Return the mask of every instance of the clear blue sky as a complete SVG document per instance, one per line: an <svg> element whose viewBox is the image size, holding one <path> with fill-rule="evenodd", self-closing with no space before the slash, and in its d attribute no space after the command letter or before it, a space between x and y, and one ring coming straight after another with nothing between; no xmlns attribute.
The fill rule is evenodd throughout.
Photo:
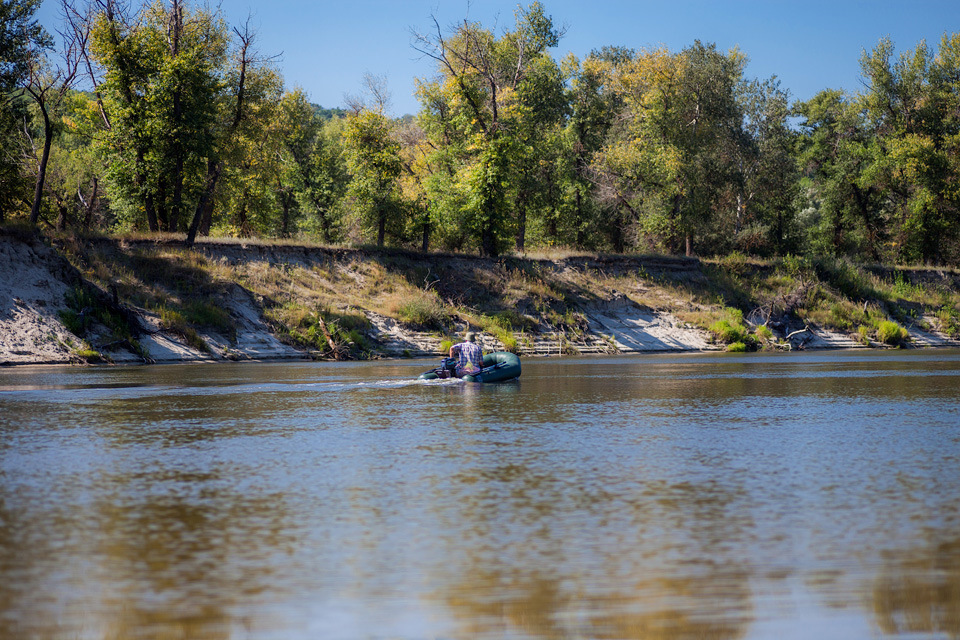
<svg viewBox="0 0 960 640"><path fill-rule="evenodd" d="M607 44L639 48L663 44L677 52L698 39L724 50L737 46L750 58L747 75L764 79L776 74L795 99L808 99L824 87L855 91L860 88L859 61L863 49L871 50L882 36L890 36L899 50L911 49L924 39L935 49L944 33L960 32L960 0L802 0L796 3L777 0L542 0L548 14L568 31L553 54L559 59L570 51L581 57ZM392 97L394 115L417 112L413 78L429 76L434 71L430 60L420 59L411 46L411 29L432 30L431 14L445 28L467 16L499 31L512 26L515 0L354 0L220 0L221 10L232 25L240 24L251 14L263 55L281 55L278 62L289 88L304 88L312 101L327 107L342 106L345 94L361 94L364 73L386 76ZM38 17L51 33L57 28L59 0L44 0Z"/></svg>

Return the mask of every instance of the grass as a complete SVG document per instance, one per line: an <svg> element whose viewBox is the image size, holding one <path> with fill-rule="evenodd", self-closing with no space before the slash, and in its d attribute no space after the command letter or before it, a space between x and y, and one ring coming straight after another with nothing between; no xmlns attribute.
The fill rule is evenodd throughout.
<svg viewBox="0 0 960 640"><path fill-rule="evenodd" d="M369 321L362 313L350 312L341 313L322 308L309 309L301 304L290 301L283 305L266 310L265 314L282 338L288 343L315 351L322 357L339 357L347 354L355 358L368 358L372 348L364 332L371 327ZM327 335L335 342L332 349Z"/></svg>
<svg viewBox="0 0 960 640"><path fill-rule="evenodd" d="M766 261L738 253L702 262L698 270L687 264L637 263L638 257L602 261L604 266L553 265L550 261L583 256L598 259L597 254L553 249L536 254L485 261L457 254L423 256L409 251L344 250L297 253L293 264L256 260L234 263L206 256L201 250L170 245L179 239L173 235L157 244L120 249L100 241L89 244L67 238L60 239L75 266L104 289L114 288L123 302L159 313L163 324L200 348L202 332L215 332L235 340L236 324L224 303L242 287L259 303L276 332L286 340L321 353L330 351L322 323L338 345L355 357L367 357L376 350L369 340L366 313L384 314L409 328L450 336L466 324L497 338L509 351L528 349L537 331L555 332L570 352L589 329L583 305L623 297L652 312L667 312L712 334L716 343L749 350L776 345L776 337L764 322L786 318L794 325L808 324L847 333L865 343L904 344L903 334L913 326L926 326L960 338L960 294L951 274L938 280L930 272L905 268L870 270L841 259L790 256ZM64 323L80 332L91 328L91 303L78 295L62 316ZM269 246L312 245L301 241L282 242L218 239L202 242L206 248L237 243Z"/></svg>
<svg viewBox="0 0 960 640"><path fill-rule="evenodd" d="M197 331L180 311L166 307L159 308L160 322L160 326L180 336L191 347L204 353L210 353L210 348L206 341L201 337Z"/></svg>
<svg viewBox="0 0 960 640"><path fill-rule="evenodd" d="M442 330L450 323L450 316L445 306L433 292L418 290L403 298L397 299L393 308L396 317L402 322L424 329L433 329Z"/></svg>

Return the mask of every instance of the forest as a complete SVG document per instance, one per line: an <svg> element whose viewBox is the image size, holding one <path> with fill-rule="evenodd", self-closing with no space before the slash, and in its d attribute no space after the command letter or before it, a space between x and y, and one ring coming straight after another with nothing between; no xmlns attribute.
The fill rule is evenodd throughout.
<svg viewBox="0 0 960 640"><path fill-rule="evenodd" d="M489 256L547 250L710 256L826 256L866 263L960 266L960 33L900 51L886 38L861 56L862 82L858 92L824 89L808 101L795 101L776 78L747 78L747 53L697 41L680 51L606 46L582 58L557 55L564 33L539 1L517 8L512 26L496 31L468 19L447 29L434 22L411 34L411 48L425 60L417 91L419 113L390 117L385 79L367 76L364 93L336 110L315 105L302 90L287 87L276 60L260 50L250 24L229 25L217 10L186 0L158 0L142 6L123 0L63 0L57 40L34 18L40 0L0 0L0 222L77 233L177 233L190 245L202 237L292 238L296 241L466 252Z"/></svg>

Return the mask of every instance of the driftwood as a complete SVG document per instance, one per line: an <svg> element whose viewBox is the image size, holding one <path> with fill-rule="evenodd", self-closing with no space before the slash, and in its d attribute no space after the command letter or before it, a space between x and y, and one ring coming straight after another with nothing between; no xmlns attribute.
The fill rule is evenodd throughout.
<svg viewBox="0 0 960 640"><path fill-rule="evenodd" d="M342 360L346 359L341 348L337 345L328 329L326 324L321 315L318 312L317 317L318 324L322 331L332 352L334 359L338 360Z"/></svg>
<svg viewBox="0 0 960 640"><path fill-rule="evenodd" d="M802 349L805 344L813 338L813 333L808 326L803 329L791 332L785 336L785 340L789 343L792 349L794 348L795 338L803 334L810 334L806 339L796 339L796 349Z"/></svg>

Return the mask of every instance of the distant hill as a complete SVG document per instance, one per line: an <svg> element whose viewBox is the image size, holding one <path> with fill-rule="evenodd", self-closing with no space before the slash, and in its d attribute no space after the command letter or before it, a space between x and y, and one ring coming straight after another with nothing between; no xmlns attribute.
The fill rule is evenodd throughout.
<svg viewBox="0 0 960 640"><path fill-rule="evenodd" d="M325 108L319 105L311 103L315 114L324 120L330 120L334 118L339 118L347 115L347 111L341 108Z"/></svg>

